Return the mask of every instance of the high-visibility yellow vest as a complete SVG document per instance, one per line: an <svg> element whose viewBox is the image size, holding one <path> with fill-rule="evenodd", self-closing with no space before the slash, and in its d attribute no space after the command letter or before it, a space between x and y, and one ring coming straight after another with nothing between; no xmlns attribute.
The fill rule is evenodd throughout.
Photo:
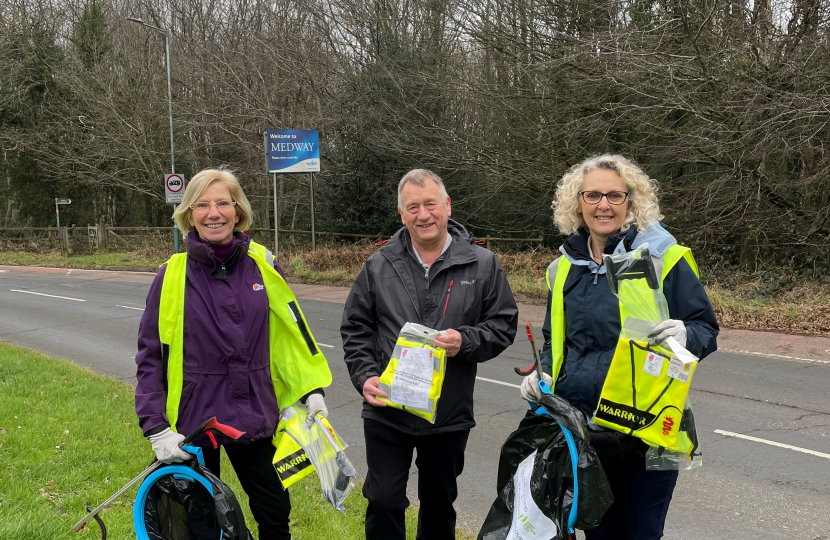
<svg viewBox="0 0 830 540"><path fill-rule="evenodd" d="M441 395L446 367L446 349L408 340L404 336L399 336L389 362L386 368L379 378L378 388L391 398L376 398L390 407L403 410L434 424L437 416L437 405ZM394 383L403 351L409 349L423 349L432 361L433 367L429 390L425 406L421 407L411 406L406 406L390 401L395 397L394 388Z"/></svg>
<svg viewBox="0 0 830 540"><path fill-rule="evenodd" d="M282 411L276 434L274 438L275 454L272 460L273 465L282 484L285 489L314 472L314 467L302 445L308 447L313 443L309 437L313 434L305 425L307 412L303 407L295 405ZM338 450L344 450L346 446L326 418L319 417L322 423L329 431Z"/></svg>
<svg viewBox="0 0 830 540"><path fill-rule="evenodd" d="M689 438L684 434L678 439L685 400L696 363L684 365L681 373L671 372L689 381L685 385L669 375L669 369L676 370L669 360L674 354L661 346L650 346L645 342L620 338L608 372L593 421L599 425L634 435L653 444L683 451L690 449ZM551 327L552 377L554 386L564 361L565 327L564 300L564 285L572 264L566 257L560 257L549 266L546 276L548 287L551 292ZM662 258L651 257L659 278L661 292L665 278L674 266L682 259L686 260L696 275L700 273L689 248L674 244L667 250ZM657 374L644 373L646 362L654 362L654 367L660 362ZM628 315L621 303L620 308L621 326Z"/></svg>
<svg viewBox="0 0 830 540"><path fill-rule="evenodd" d="M247 253L256 263L262 277L269 303L269 337L271 377L279 408L286 409L312 390L329 386L332 379L326 360L313 337L295 296L282 277L268 261L270 255L266 248L252 241ZM183 383L183 343L184 311L187 258L186 252L172 256L168 262L163 280L159 310L159 334L162 345L169 347L166 412L172 430L176 429Z"/></svg>

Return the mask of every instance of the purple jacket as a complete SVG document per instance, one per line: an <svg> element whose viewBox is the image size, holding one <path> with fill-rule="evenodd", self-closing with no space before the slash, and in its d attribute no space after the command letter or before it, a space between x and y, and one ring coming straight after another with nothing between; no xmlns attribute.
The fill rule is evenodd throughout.
<svg viewBox="0 0 830 540"><path fill-rule="evenodd" d="M273 435L279 419L279 411L270 373L269 346L269 305L261 274L254 260L246 255L250 241L246 234L234 231L234 250L224 263L217 259L209 245L200 242L193 231L188 238L184 314L184 338L183 385L176 431L186 435L210 417L216 416L218 421L245 432L240 442L248 442ZM135 402L139 424L145 435L169 425L166 415L167 382L158 329L159 306L162 284L166 269L166 264L160 268L147 296L146 308L139 326ZM201 438L195 443L210 446L207 438ZM282 270L275 261L275 268L282 274Z"/></svg>

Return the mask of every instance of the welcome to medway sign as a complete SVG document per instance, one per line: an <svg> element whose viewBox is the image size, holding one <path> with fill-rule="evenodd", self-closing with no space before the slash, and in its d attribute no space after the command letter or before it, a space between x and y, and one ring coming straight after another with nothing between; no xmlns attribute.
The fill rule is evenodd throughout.
<svg viewBox="0 0 830 540"><path fill-rule="evenodd" d="M268 130L265 137L268 168L268 173L307 173L320 172L319 132L315 130Z"/></svg>

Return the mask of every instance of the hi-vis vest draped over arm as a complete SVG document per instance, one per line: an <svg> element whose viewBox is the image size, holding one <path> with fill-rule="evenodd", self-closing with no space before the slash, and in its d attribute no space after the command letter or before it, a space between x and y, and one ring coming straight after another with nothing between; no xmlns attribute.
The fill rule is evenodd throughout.
<svg viewBox="0 0 830 540"><path fill-rule="evenodd" d="M551 354L552 358L551 373L553 383L551 390L553 391L564 360L565 330L564 295L564 286L572 264L565 256L561 256L549 265L546 274L546 282L551 295L550 313L551 317ZM671 270L681 259L685 259L698 278L700 273L689 248L675 244L665 251L663 258L652 257L653 264L660 278L660 287L662 291L665 278ZM621 312L621 324L623 316Z"/></svg>
<svg viewBox="0 0 830 540"><path fill-rule="evenodd" d="M329 386L333 380L325 358L317 346L294 294L268 260L273 260L264 246L251 242L248 254L256 263L262 277L269 303L269 326L270 372L279 408L283 411L312 390ZM167 391L166 412L171 428L176 429L183 384L183 344L184 312L187 254L181 253L173 256L168 262L162 285L159 312L159 333L162 346L167 356Z"/></svg>

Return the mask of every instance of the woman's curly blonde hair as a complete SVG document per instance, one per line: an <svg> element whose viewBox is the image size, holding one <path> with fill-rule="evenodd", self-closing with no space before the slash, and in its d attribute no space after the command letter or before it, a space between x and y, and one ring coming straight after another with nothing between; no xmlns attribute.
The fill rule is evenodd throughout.
<svg viewBox="0 0 830 540"><path fill-rule="evenodd" d="M579 164L574 166L563 176L558 185L552 205L554 212L554 219L561 233L566 235L578 233L580 229L586 229L586 225L580 213L577 212L579 203L579 192L582 188L585 175L594 170L602 169L616 172L624 181L629 191L628 200L628 212L621 230L625 232L633 223L641 230L647 228L663 218L658 203L656 182L634 163L620 155L606 154L589 158Z"/></svg>

